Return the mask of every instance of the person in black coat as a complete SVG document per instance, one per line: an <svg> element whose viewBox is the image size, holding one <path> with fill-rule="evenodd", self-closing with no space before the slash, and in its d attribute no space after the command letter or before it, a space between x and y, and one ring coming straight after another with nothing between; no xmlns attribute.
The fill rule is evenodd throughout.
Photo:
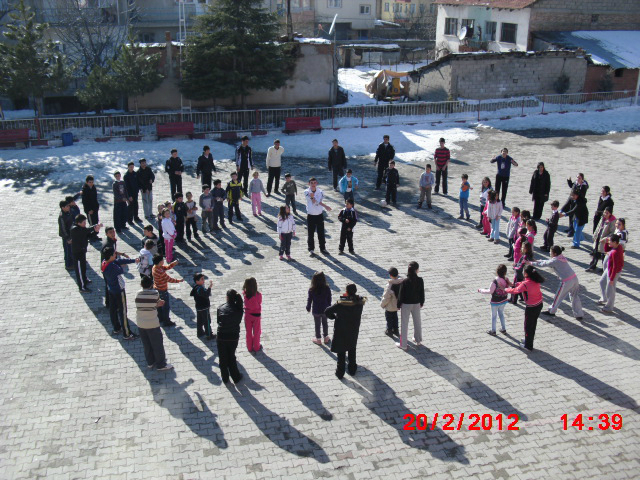
<svg viewBox="0 0 640 480"><path fill-rule="evenodd" d="M334 139L332 142L332 147L328 153L328 169L333 172L333 185L334 191L338 191L337 187L338 185L338 179L344 177L344 171L347 167L346 156L343 148L338 144L338 140Z"/></svg>
<svg viewBox="0 0 640 480"><path fill-rule="evenodd" d="M222 382L228 384L230 376L236 385L243 377L238 368L235 353L238 345L240 334L240 327L243 315L243 300L236 290L231 289L226 292L226 303L222 304L217 310L217 336L216 338Z"/></svg>
<svg viewBox="0 0 640 480"><path fill-rule="evenodd" d="M385 171L389 166L389 162L395 158L395 149L389 142L389 135L383 135L383 142L377 147L374 163L377 167L376 191L380 189Z"/></svg>
<svg viewBox="0 0 640 480"><path fill-rule="evenodd" d="M580 196L580 192L576 189L574 189L571 195L572 199L571 204L571 208L562 211L562 216L569 216L574 218L573 227L574 232L572 248L576 249L580 247L580 243L584 238L583 232L584 226L588 223L589 215L586 199Z"/></svg>
<svg viewBox="0 0 640 480"><path fill-rule="evenodd" d="M153 197L152 193L153 183L155 180L155 175L149 166L147 166L147 162L145 158L141 158L139 161L139 167L136 173L139 189L141 193L143 206L144 215L147 219L151 219L154 217L153 204Z"/></svg>
<svg viewBox="0 0 640 480"><path fill-rule="evenodd" d="M83 208L89 222L89 223L94 225L99 223L99 217L98 213L99 209L98 195L95 185L94 177L92 175L88 175L82 188L81 193ZM96 232L91 236L95 240L100 240Z"/></svg>
<svg viewBox="0 0 640 480"><path fill-rule="evenodd" d="M212 173L217 172L212 154L209 146L205 145L203 148L203 153L198 159L196 170L197 178L201 179L201 185L209 185L212 189Z"/></svg>
<svg viewBox="0 0 640 480"><path fill-rule="evenodd" d="M539 220L542 216L544 205L549 198L549 194L551 185L550 175L546 169L543 162L538 162L537 169L533 174L531 179L529 192L532 196L534 206L532 218L535 220Z"/></svg>
<svg viewBox="0 0 640 480"><path fill-rule="evenodd" d="M601 195L598 201L597 208L593 220L593 232L595 235L595 232L605 209L609 206L612 214L613 212L614 202L611 196L610 187L608 186L603 186L601 191Z"/></svg>
<svg viewBox="0 0 640 480"><path fill-rule="evenodd" d="M171 195L172 200L176 192L182 192L182 175L184 171L183 163L181 159L178 155L177 149L171 149L171 157L166 161L165 168L165 172L169 175Z"/></svg>
<svg viewBox="0 0 640 480"><path fill-rule="evenodd" d="M387 204L391 203L393 206L397 206L397 188L400 184L400 180L398 171L395 167L395 161L391 160L389 164L388 168L386 168L384 174L386 186L386 193L385 200Z"/></svg>
<svg viewBox="0 0 640 480"><path fill-rule="evenodd" d="M414 331L414 335L413 339L416 345L421 345L422 339L421 315L420 310L423 306L425 302L424 279L418 276L419 270L419 264L414 261L409 263L407 275L400 285L397 303L401 313L401 334L396 346L403 350L407 349L409 317L413 317Z"/></svg>
<svg viewBox="0 0 640 480"><path fill-rule="evenodd" d="M346 295L341 296L337 302L325 310L326 317L334 320L334 334L331 347L331 351L337 354L337 368L335 373L338 379L342 379L345 373L346 362L348 357L348 366L346 369L350 375L355 375L357 369L356 356L356 350L362 313L366 298L361 297L356 295L357 289L356 284L349 284L346 288Z"/></svg>
<svg viewBox="0 0 640 480"><path fill-rule="evenodd" d="M126 186L129 197L128 210L128 223L133 226L133 222L142 222L138 215L139 209L139 205L138 198L140 185L138 180L134 162L128 162L128 169L123 178Z"/></svg>
<svg viewBox="0 0 640 480"><path fill-rule="evenodd" d="M80 292L84 293L89 292L88 285L91 281L87 278L86 271L86 255L89 239L93 232L99 232L101 224L86 227L87 219L83 214L77 216L70 231L71 245L72 254L74 261L74 268Z"/></svg>
<svg viewBox="0 0 640 480"><path fill-rule="evenodd" d="M565 212L570 209L570 205L572 202L572 195L574 190L578 192L580 198L586 198L586 194L589 186L584 177L584 173L580 173L576 176L576 180L574 183L569 177L566 182L571 189L570 195L567 201L563 207L562 207L561 211ZM573 215L569 215L569 228L567 231L567 236L570 237L574 235L574 220Z"/></svg>

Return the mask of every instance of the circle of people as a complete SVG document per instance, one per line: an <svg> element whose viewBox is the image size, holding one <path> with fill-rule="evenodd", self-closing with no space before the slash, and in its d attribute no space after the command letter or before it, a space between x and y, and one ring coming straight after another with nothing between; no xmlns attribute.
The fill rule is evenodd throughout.
<svg viewBox="0 0 640 480"><path fill-rule="evenodd" d="M297 186L290 172L279 189L284 149L276 139L265 155L268 178L266 190L254 163L248 136L244 136L235 153L235 169L224 189L221 180L212 178L217 171L209 145L204 147L195 169L202 191L197 204L191 192L182 193L183 162L174 148L165 164L172 200L158 205L153 212L153 184L156 176L143 157L137 170L131 161L124 175L115 171L113 185L113 225L105 228L106 238L101 247L101 270L105 284L105 304L109 309L114 335L123 335L124 340L142 339L147 366L162 372L174 368L166 360L161 327L171 327L169 284L184 282L166 273L178 264L173 255L174 242L183 243L186 228L187 241L199 240L196 211L200 211L202 232L210 234L226 228L223 202L227 202L227 220L243 222L239 204L244 197L250 198L253 216L262 216L261 196L284 195L284 204L279 209L277 227L280 260L294 261L291 255L292 236L296 236ZM555 316L560 305L568 295L575 319L583 319L578 277L554 239L560 217L569 217L567 236L573 237L573 249L580 247L589 218L586 196L589 186L582 173L567 181L571 194L561 209L558 200L552 201L541 251L550 252L550 259L534 261L534 242L551 186L550 175L541 161L532 175L529 192L533 202L533 213L513 206L506 231L510 251L504 256L513 264L513 279L509 279L507 266L500 263L490 287L477 292L490 295L491 327L486 333L497 336L496 324L499 317L502 335L507 333L504 312L506 304L524 302L524 337L518 345L528 352L532 351L539 314ZM217 332L212 332L210 309L212 281L207 284L205 274L196 273L190 295L194 297L198 338L216 340L223 383L242 380L235 356L244 315L247 350L254 354L260 351L262 297L255 277L245 279L241 294L232 288L226 292L226 302L217 308ZM306 308L315 320L315 345L330 345L337 358L336 377L357 373L356 352L362 310L367 299L358 295L356 284L350 284L334 305L324 272L316 272L311 279ZM88 175L80 193L60 201L59 229L67 270L74 270L80 292L90 292L86 256L88 243L101 241L98 196L94 176ZM595 272L602 259L601 294L599 302L603 313L613 312L616 286L624 264L624 252L628 238L625 219L613 217L614 203L609 186L602 187L593 219L592 261L586 271ZM388 270L389 277L380 305L385 313L386 335L397 338L396 347L408 349L409 320L413 319L413 343L419 347L422 342L421 309L426 299L418 262L411 262L404 278L394 266ZM504 209L512 166L519 166L505 148L489 162L498 164L494 187L488 177L483 177L479 195L480 217L476 228L491 242L499 244L501 217ZM348 167L344 150L335 138L328 154L328 169L332 174L333 190L344 195L345 206L337 216L341 224L339 254L344 254L345 243L354 256L353 233L359 218L355 208L359 182ZM428 162L418 181L419 199L416 208L432 209L432 194L448 196L450 153L442 137L433 156L434 167ZM305 190L308 253L315 256L315 235L322 254L327 254L324 227L324 211L331 211L316 178L311 177ZM400 177L394 161L395 150L386 134L375 152L376 190L387 190L381 207L396 206ZM141 197L145 219L156 221L158 236L149 222L143 229L142 247L135 259L118 250L117 234L141 222L137 198ZM123 265L136 263L142 289L135 295L138 333L133 332L128 319ZM545 281L538 268L552 268L561 281L552 303L544 313L540 284ZM466 174L461 175L459 192L460 220L470 220L469 199L472 188ZM329 336L328 319L334 319L333 339ZM82 201L85 214L81 214L77 199Z"/></svg>

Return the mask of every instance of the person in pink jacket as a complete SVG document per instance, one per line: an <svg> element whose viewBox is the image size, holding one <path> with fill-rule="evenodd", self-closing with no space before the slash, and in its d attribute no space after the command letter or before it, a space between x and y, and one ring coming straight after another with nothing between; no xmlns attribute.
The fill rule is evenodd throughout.
<svg viewBox="0 0 640 480"><path fill-rule="evenodd" d="M244 306L245 316L244 316L246 332L246 342L249 353L255 353L263 348L260 342L261 328L261 315L262 295L258 290L257 282L255 278L251 277L245 280L243 287Z"/></svg>
<svg viewBox="0 0 640 480"><path fill-rule="evenodd" d="M517 294L523 294L526 302L524 326L525 333L525 337L518 345L530 353L533 349L533 345L538 318L541 312L543 305L543 301L540 284L544 282L544 277L531 265L527 265L524 270L524 281L518 284L514 287L505 289L506 293Z"/></svg>

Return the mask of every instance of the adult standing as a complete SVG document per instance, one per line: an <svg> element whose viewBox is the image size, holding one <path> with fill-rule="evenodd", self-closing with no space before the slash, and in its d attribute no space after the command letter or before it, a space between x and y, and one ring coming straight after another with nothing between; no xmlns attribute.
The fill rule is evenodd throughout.
<svg viewBox="0 0 640 480"><path fill-rule="evenodd" d="M238 180L243 179L243 191L245 196L247 196L249 171L253 169L252 150L249 145L249 137L245 135L241 140L241 145L238 146L236 150L236 166L238 174Z"/></svg>
<svg viewBox="0 0 640 480"><path fill-rule="evenodd" d="M442 180L442 189L444 195L448 195L448 185L447 181L448 171L448 167L450 160L450 150L445 145L445 138L440 138L439 142L440 146L435 150L434 157L436 165L436 173L435 194L439 193L440 185Z"/></svg>
<svg viewBox="0 0 640 480"><path fill-rule="evenodd" d="M585 199L587 191L589 187L588 183L584 178L584 174L579 172L574 183L571 178L567 178L567 183L571 190L570 196L565 204L560 211L566 211L570 209L569 205L573 199L572 194L575 189L578 193L578 197L584 199ZM570 237L574 235L574 219L572 213L569 217L569 222L570 226L567 232L567 236Z"/></svg>
<svg viewBox="0 0 640 480"><path fill-rule="evenodd" d="M201 180L201 185L207 185L211 188L213 188L212 181L212 173L217 171L215 166L214 159L209 146L205 145L203 148L203 153L198 159L196 170L196 174L197 178Z"/></svg>
<svg viewBox="0 0 640 480"><path fill-rule="evenodd" d="M536 170L533 174L531 179L529 192L532 196L534 206L532 218L538 221L541 217L543 212L544 204L548 201L551 184L550 176L543 162L539 162Z"/></svg>
<svg viewBox="0 0 640 480"><path fill-rule="evenodd" d="M327 254L325 247L324 216L324 209L331 212L331 208L323 203L324 193L320 188L316 188L318 183L315 177L309 178L309 187L304 192L306 200L307 210L308 242L308 249L310 254L314 255L315 246L314 237L316 230L321 253Z"/></svg>
<svg viewBox="0 0 640 480"><path fill-rule="evenodd" d="M506 198L510 176L511 165L518 167L518 163L513 158L508 155L508 150L506 147L501 150L501 154L491 160L491 163L498 163L498 170L496 175L495 190L498 195L502 192L501 201L506 209Z"/></svg>
<svg viewBox="0 0 640 480"><path fill-rule="evenodd" d="M604 246L608 238L614 234L616 229L616 218L613 216L611 207L606 207L593 236L592 260L586 271L592 272L596 269L599 259L604 259Z"/></svg>
<svg viewBox="0 0 640 480"><path fill-rule="evenodd" d="M597 227L603 214L604 210L609 206L612 214L613 212L614 202L611 196L610 186L602 186L601 192L595 214L593 220L593 233L595 233Z"/></svg>
<svg viewBox="0 0 640 480"><path fill-rule="evenodd" d="M269 147L266 158L266 166L268 170L267 192L267 196L270 196L272 190L272 186L275 180L274 194L280 194L279 189L279 184L281 172L281 158L284 151L284 148L280 146L280 140L276 139L273 146Z"/></svg>
<svg viewBox="0 0 640 480"><path fill-rule="evenodd" d="M183 163L181 159L178 155L177 149L172 149L170 158L166 161L165 168L165 172L169 175L171 195L171 201L175 200L174 196L178 192L182 192L182 175L184 171Z"/></svg>
<svg viewBox="0 0 640 480"><path fill-rule="evenodd" d="M82 188L81 193L83 208L90 224L95 225L99 223L99 207L98 196L94 178L92 175L88 175ZM92 236L92 240L100 240L96 231Z"/></svg>
<svg viewBox="0 0 640 480"><path fill-rule="evenodd" d="M424 306L425 299L424 282L422 278L418 276L419 270L419 264L414 261L409 263L407 276L400 285L398 296L398 305L401 311L401 329L400 342L396 343L396 347L406 350L408 333L409 317L412 316L414 327L414 336L413 341L419 346L422 341L422 333L420 309Z"/></svg>
<svg viewBox="0 0 640 480"><path fill-rule="evenodd" d="M380 143L376 151L374 162L377 168L376 190L380 190L385 171L389 166L389 162L395 158L395 148L389 143L390 135L383 135L383 143Z"/></svg>
<svg viewBox="0 0 640 480"><path fill-rule="evenodd" d="M142 199L144 216L148 219L154 219L153 204L152 185L155 180L155 176L151 168L147 166L147 162L145 158L141 158L139 161L139 167L137 171L137 177Z"/></svg>
<svg viewBox="0 0 640 480"><path fill-rule="evenodd" d="M216 339L222 382L228 384L230 376L236 385L243 377L238 368L235 354L238 345L240 333L240 326L243 315L243 300L236 290L231 289L226 292L226 302L217 308L217 335Z"/></svg>
<svg viewBox="0 0 640 480"><path fill-rule="evenodd" d="M338 179L344 177L344 171L347 167L346 156L343 148L339 144L337 139L332 139L332 147L329 151L328 156L328 169L333 172L333 187L334 191L338 191Z"/></svg>
<svg viewBox="0 0 640 480"><path fill-rule="evenodd" d="M128 169L124 176L124 180L129 197L128 208L128 221L129 225L133 225L133 222L142 222L138 215L139 209L138 194L139 196L139 183L135 169L135 165L133 161L128 163Z"/></svg>
<svg viewBox="0 0 640 480"><path fill-rule="evenodd" d="M342 296L336 303L325 310L326 316L331 319L335 319L334 328L334 334L331 347L331 351L337 354L337 367L335 373L338 379L342 379L346 369L351 376L355 375L357 369L356 356L356 351L362 312L366 299L357 295L357 288L355 284L348 284L346 288L346 294ZM345 366L348 358L348 367Z"/></svg>

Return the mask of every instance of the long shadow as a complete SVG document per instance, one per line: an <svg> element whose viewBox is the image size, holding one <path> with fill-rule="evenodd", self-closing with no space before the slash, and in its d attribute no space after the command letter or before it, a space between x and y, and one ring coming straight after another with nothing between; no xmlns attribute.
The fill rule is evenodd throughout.
<svg viewBox="0 0 640 480"><path fill-rule="evenodd" d="M340 274L349 279L350 281L363 288L377 298L381 298L384 291L384 288L378 283L348 267L338 259L331 256L317 255L316 258L322 263L335 272Z"/></svg>
<svg viewBox="0 0 640 480"><path fill-rule="evenodd" d="M527 420L526 414L520 411L487 385L475 377L470 373L465 371L444 356L432 350L422 347L418 347L415 349L407 349L407 353L417 360L419 364L435 373L475 401L490 409L504 413L506 415L513 414L517 414L520 419Z"/></svg>
<svg viewBox="0 0 640 480"><path fill-rule="evenodd" d="M298 430L285 418L272 411L261 403L250 391L245 382L241 382L235 389L230 389L235 400L251 419L262 433L273 443L283 450L299 457L312 458L323 464L330 462L328 456L321 446Z"/></svg>
<svg viewBox="0 0 640 480"><path fill-rule="evenodd" d="M325 421L329 421L333 419L333 415L326 409L321 400L312 389L299 379L292 373L287 370L274 359L263 352L261 355L257 355L256 359L291 391L306 407Z"/></svg>
<svg viewBox="0 0 640 480"><path fill-rule="evenodd" d="M219 367L215 360L216 356L216 351L212 349L212 354L208 359L206 352L192 343L184 334L180 327L164 328L164 335L178 346L182 355L187 358L202 375L211 383L215 385L221 385L222 382L219 376L214 372L213 367Z"/></svg>
<svg viewBox="0 0 640 480"><path fill-rule="evenodd" d="M446 462L457 462L468 466L469 462L465 454L465 447L457 443L442 430L429 424L427 429L423 431L404 430L404 426L407 422L406 416L411 414L415 419L415 414L406 406L404 402L389 385L371 371L363 367L359 366L357 374L353 379L344 378L341 382L362 396L362 403L373 413L386 423L397 431L401 441L409 447L429 452L433 457Z"/></svg>
<svg viewBox="0 0 640 480"><path fill-rule="evenodd" d="M289 265L302 273L304 277L311 281L312 276L314 275L317 270L309 267L304 264L297 261L291 261L293 262L288 262L284 265ZM333 292L339 292L342 290L336 284L328 273L329 272L325 272L327 284Z"/></svg>

